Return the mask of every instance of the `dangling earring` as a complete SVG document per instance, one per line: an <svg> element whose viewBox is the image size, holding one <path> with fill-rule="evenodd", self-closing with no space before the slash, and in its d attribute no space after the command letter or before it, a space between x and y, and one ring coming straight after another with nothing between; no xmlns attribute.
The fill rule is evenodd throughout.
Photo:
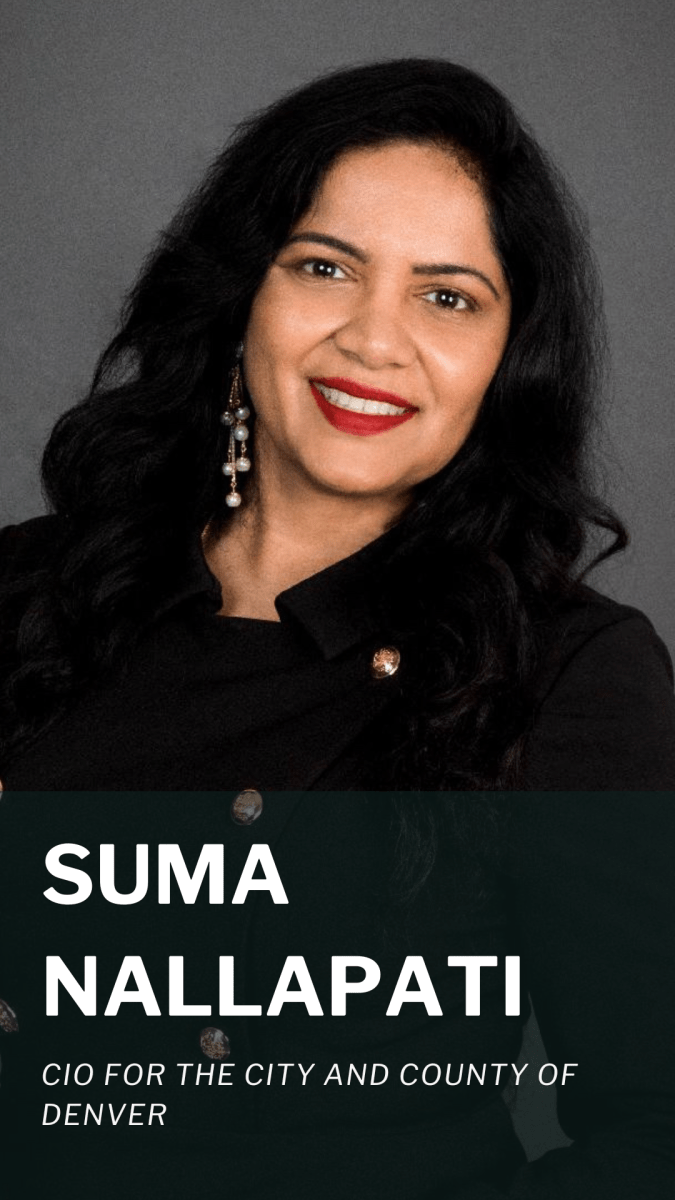
<svg viewBox="0 0 675 1200"><path fill-rule="evenodd" d="M250 417L250 410L244 403L243 384L240 361L244 345L239 345L237 353L237 358L231 373L230 389L227 408L221 415L221 423L229 428L229 441L227 458L222 467L223 474L230 479L231 490L226 497L226 505L232 509L241 506L242 498L237 489L237 472L248 472L251 467L251 460L246 456L247 440L249 435L247 426L243 423ZM239 457L237 457L237 447L239 447Z"/></svg>

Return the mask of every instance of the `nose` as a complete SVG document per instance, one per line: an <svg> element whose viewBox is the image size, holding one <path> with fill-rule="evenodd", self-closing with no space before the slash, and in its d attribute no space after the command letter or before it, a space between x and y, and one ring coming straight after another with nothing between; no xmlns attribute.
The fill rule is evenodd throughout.
<svg viewBox="0 0 675 1200"><path fill-rule="evenodd" d="M362 292L355 300L347 318L334 333L334 342L344 356L370 369L379 369L384 367L409 365L414 357L414 344L404 308L398 299L385 288L373 288Z"/></svg>

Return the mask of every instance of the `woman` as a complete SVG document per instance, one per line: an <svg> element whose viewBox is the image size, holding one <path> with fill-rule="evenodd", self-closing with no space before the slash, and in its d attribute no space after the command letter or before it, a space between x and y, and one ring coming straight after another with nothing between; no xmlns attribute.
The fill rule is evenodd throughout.
<svg viewBox="0 0 675 1200"><path fill-rule="evenodd" d="M310 1062L322 1086L245 1087L217 1095L173 1089L170 1143L159 1131L113 1136L120 1178L99 1169L108 1152L82 1138L66 1179L71 1194L185 1195L467 1197L663 1197L672 1190L673 1052L659 1037L673 1002L673 963L662 955L674 909L668 858L670 806L615 795L618 789L668 790L675 781L675 717L667 654L645 618L596 594L580 582L593 530L611 535L595 561L625 546L623 525L590 491L585 461L597 390L597 298L580 224L561 182L500 93L470 71L437 60L405 60L336 73L292 94L244 126L167 234L132 294L121 331L102 359L90 397L58 422L44 457L44 480L54 515L3 533L5 845L14 847L7 877L18 886L36 851L27 841L28 791L134 791L134 800L80 809L75 834L59 808L39 806L40 852L59 841L156 842L222 843L227 878L240 874L252 844L267 842L289 892L288 909L252 900L216 931L209 908L134 910L133 946L158 965L193 944L202 988L212 987L208 953L240 954L242 1004L272 993L287 955L304 955L326 1014L327 957L360 954L380 965L382 981L350 1000L349 1017L311 1019L311 1006L289 1002L277 1018L230 1013L225 1027L164 1022L160 1042L167 1061L235 1058L241 1064ZM471 1087L411 1085L401 1076L407 1064L516 1062L523 1015L504 1015L503 980L484 985L480 1020L472 1023L447 955L520 955L552 1060L579 1065L560 1096L561 1122L579 1144L525 1167L500 1094L504 1078ZM19 1018L4 1091L44 1058L38 1037L44 957L21 963L29 926L34 947L54 953L56 917L44 907L9 936L5 994ZM120 1016L86 1060L144 1061L149 1025ZM439 1007L411 989L396 1019L383 1015L406 953L426 957ZM330 1086L330 1069L380 1062L396 1082L385 1091ZM90 952L110 911L98 905L69 925L72 955ZM59 1020L59 1036L74 1062L83 1033L74 1005ZM536 789L612 791L612 802L569 795L542 800ZM633 1015L622 987L625 971L640 974ZM135 794L162 791L161 817ZM481 794L507 788L531 794L508 801ZM237 792L224 830L222 791ZM213 792L187 804L170 792ZM409 789L449 793L442 797L407 796ZM343 792L317 805L316 792Z"/></svg>

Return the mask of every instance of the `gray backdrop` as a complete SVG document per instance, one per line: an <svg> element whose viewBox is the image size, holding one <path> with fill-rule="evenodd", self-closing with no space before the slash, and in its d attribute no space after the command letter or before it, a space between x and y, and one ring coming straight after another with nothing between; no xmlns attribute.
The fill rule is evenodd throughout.
<svg viewBox="0 0 675 1200"><path fill-rule="evenodd" d="M425 0L108 0L4 0L0 8L2 215L1 226L2 352L0 366L0 525L43 512L36 465L53 418L83 393L99 352L113 332L119 303L156 235L240 117L325 69L380 57L414 54L445 56L480 70L504 89L566 172L590 217L593 239L605 283L614 372L604 443L606 491L633 529L633 547L619 562L597 573L598 586L646 610L675 652L672 458L675 427L671 389L670 335L675 309L673 236L675 4L666 0ZM555 1142L551 1090L535 1088L521 1097L516 1118L531 1154ZM545 1062L533 1031L525 1057Z"/></svg>

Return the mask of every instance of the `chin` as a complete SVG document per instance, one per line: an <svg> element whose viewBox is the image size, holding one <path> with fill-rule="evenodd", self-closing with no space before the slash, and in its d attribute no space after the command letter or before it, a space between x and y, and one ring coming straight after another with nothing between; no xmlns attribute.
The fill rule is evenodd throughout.
<svg viewBox="0 0 675 1200"><path fill-rule="evenodd" d="M369 501L373 503L384 500L400 502L401 509L406 507L412 494L412 488L402 488L396 484L383 484L379 486L372 481L359 481L343 479L339 480L323 480L319 485L326 494L362 502L366 505Z"/></svg>

